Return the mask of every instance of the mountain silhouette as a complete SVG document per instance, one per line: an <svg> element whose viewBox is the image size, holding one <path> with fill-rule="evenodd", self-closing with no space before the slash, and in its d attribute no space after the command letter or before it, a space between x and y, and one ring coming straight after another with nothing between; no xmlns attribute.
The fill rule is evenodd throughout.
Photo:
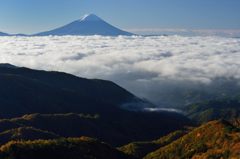
<svg viewBox="0 0 240 159"><path fill-rule="evenodd" d="M84 16L79 20L77 20L71 23L59 28L53 30L35 34L35 36L44 36L55 35L59 36L68 35L80 35L84 36L91 35L113 36L117 36L121 35L130 36L134 34L122 30L115 27L106 22L99 17L93 14L89 14Z"/></svg>

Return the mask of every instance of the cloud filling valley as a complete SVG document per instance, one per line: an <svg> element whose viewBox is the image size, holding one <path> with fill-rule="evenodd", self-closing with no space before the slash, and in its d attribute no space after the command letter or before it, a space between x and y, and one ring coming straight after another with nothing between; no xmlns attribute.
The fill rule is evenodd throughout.
<svg viewBox="0 0 240 159"><path fill-rule="evenodd" d="M14 65L28 67L35 69L41 69L55 71L64 71L82 77L104 79L113 81L141 97L147 98L156 103L160 103L165 97L167 92L170 90L174 91L176 87L193 88L202 85L211 85L214 80L222 78L239 81L240 77L240 39L234 38L214 37L199 37L167 36L151 36L147 37L139 36L134 36L130 37L124 36L114 37L92 36L48 36L46 37L0 37L0 63L10 63Z"/></svg>

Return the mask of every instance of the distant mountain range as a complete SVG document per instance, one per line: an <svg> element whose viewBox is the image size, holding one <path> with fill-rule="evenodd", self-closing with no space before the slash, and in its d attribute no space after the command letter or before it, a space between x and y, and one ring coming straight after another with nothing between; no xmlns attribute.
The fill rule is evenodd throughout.
<svg viewBox="0 0 240 159"><path fill-rule="evenodd" d="M0 32L0 36L30 36L32 35L20 34L10 34L2 32Z"/></svg>
<svg viewBox="0 0 240 159"><path fill-rule="evenodd" d="M121 35L128 36L134 35L133 33L127 32L117 28L108 23L99 17L93 14L89 14L84 16L79 20L77 20L66 25L55 29L53 30L43 32L31 35L28 36L45 36L53 35L58 36L71 35L75 35L88 36L93 35L112 36L117 36ZM0 36L26 36L28 35L22 34L12 34L0 33Z"/></svg>

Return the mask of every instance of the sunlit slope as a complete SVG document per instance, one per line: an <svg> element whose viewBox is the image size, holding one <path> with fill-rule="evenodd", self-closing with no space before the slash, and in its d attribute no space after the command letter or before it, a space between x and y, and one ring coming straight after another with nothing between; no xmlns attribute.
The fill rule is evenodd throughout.
<svg viewBox="0 0 240 159"><path fill-rule="evenodd" d="M144 159L179 159L196 158L194 159L201 158L240 158L240 130L229 123L220 119L219 121L213 121L203 125L195 129L189 133L168 145L157 150L151 153L144 157Z"/></svg>

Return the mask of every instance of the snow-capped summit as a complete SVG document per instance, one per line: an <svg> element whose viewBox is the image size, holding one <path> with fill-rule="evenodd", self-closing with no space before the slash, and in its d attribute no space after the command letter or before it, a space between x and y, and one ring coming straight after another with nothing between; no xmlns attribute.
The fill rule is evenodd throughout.
<svg viewBox="0 0 240 159"><path fill-rule="evenodd" d="M83 16L80 20L81 21L102 21L102 19L94 14L87 14Z"/></svg>
<svg viewBox="0 0 240 159"><path fill-rule="evenodd" d="M49 31L36 34L36 36L42 36L55 35L59 36L68 35L86 35L86 36L90 35L94 35L113 36L124 35L128 36L133 35L133 34L119 29L109 24L103 20L99 17L93 14L89 14L84 16L79 20L77 20L71 23L59 28Z"/></svg>

